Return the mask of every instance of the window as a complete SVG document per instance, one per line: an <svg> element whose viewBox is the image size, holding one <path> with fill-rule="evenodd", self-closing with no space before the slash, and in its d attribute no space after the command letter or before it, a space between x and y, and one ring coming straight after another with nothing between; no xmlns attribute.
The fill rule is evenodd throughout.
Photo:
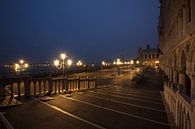
<svg viewBox="0 0 195 129"><path fill-rule="evenodd" d="M153 55L152 53L152 59L156 58L155 57L154 53Z"/></svg>
<svg viewBox="0 0 195 129"><path fill-rule="evenodd" d="M191 0L188 0L188 16L189 14L188 20L190 23L191 19Z"/></svg>
<svg viewBox="0 0 195 129"><path fill-rule="evenodd" d="M150 60L151 56L149 53L149 58Z"/></svg>

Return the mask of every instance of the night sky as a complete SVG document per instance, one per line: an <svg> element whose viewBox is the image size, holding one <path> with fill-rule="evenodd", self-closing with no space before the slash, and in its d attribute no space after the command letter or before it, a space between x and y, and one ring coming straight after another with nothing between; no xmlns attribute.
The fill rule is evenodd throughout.
<svg viewBox="0 0 195 129"><path fill-rule="evenodd" d="M158 39L157 30L159 11L159 0L0 0L0 64L11 63L16 61L21 58L25 59L32 63L51 61L64 51L75 60L80 59L84 60L87 62L97 62L103 59L113 59L122 55L127 58L133 58L137 56L137 51L139 47L145 47L147 43L152 45L151 46L156 47Z"/></svg>

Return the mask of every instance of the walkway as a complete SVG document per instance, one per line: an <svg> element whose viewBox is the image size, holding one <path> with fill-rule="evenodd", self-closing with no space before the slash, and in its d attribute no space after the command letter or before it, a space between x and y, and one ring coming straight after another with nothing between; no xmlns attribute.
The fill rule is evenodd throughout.
<svg viewBox="0 0 195 129"><path fill-rule="evenodd" d="M131 89L128 85L128 76L122 76L114 80L114 84L118 85L108 85L102 86L94 90L89 90L87 91L74 93L71 97L66 97L65 95L61 95L53 96L53 100L45 101L41 101L37 98L29 100L23 100L23 105L3 110L7 113L5 115L15 129L169 129L167 117L161 97L160 92L162 89L162 79L159 74L152 70L148 70L145 74L145 78L143 82L135 87Z"/></svg>

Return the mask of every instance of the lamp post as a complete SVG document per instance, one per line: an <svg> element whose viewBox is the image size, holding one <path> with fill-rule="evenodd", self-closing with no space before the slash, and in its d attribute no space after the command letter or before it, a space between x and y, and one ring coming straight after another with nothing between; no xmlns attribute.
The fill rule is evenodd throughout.
<svg viewBox="0 0 195 129"><path fill-rule="evenodd" d="M122 63L120 59L118 58L115 63L117 66L117 73L119 77L120 74L120 66Z"/></svg>
<svg viewBox="0 0 195 129"><path fill-rule="evenodd" d="M83 65L82 61L80 59L77 63L77 67L78 65L79 67Z"/></svg>
<svg viewBox="0 0 195 129"><path fill-rule="evenodd" d="M65 53L61 53L60 57L61 57L62 61L63 73L63 77L65 74L65 62L66 54Z"/></svg>
<svg viewBox="0 0 195 129"><path fill-rule="evenodd" d="M132 71L133 69L134 60L132 60L130 61L131 67Z"/></svg>
<svg viewBox="0 0 195 129"><path fill-rule="evenodd" d="M69 58L65 64L65 60L67 57L65 53L61 53L60 56L61 60L56 59L55 61L54 59L54 66L59 69L60 69L64 70L62 72L64 77L65 75L65 71L66 63L67 63L68 66L71 66L73 62L71 59L70 60Z"/></svg>

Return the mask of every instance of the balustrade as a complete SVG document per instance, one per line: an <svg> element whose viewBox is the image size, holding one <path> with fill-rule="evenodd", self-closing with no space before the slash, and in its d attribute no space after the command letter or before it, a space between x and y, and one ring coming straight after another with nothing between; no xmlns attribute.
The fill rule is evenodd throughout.
<svg viewBox="0 0 195 129"><path fill-rule="evenodd" d="M50 78L49 77L45 78L13 78L1 80L1 82L6 82L8 83L4 84L1 91L3 91L3 95L4 97L8 96L21 98L19 97L23 96L27 97L30 96L41 96L51 94L58 94L71 91L78 91L88 89L96 88L96 78L94 77L88 77L88 76L85 78Z"/></svg>

